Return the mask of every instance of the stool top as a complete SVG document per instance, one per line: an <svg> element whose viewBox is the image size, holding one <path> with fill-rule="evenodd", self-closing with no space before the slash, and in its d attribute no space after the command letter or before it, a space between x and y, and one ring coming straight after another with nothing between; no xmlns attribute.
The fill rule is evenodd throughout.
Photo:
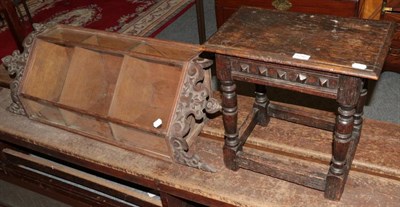
<svg viewBox="0 0 400 207"><path fill-rule="evenodd" d="M250 7L242 7L227 21L219 29L205 44L205 50L214 53L294 66L371 79L378 79L393 37L395 26L393 22L347 18L324 15L314 15L263 9Z"/></svg>

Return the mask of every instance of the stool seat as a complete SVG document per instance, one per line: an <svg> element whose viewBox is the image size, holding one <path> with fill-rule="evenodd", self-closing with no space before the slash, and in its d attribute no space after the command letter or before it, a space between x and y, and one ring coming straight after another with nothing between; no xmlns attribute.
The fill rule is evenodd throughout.
<svg viewBox="0 0 400 207"><path fill-rule="evenodd" d="M300 13L244 7L219 29L206 43L207 50L222 54L256 60L308 68L315 70L343 74L372 79L378 79L382 65L391 40L391 35L393 28L393 24L383 21L378 21L322 15L313 15ZM366 66L365 70L358 68L356 63Z"/></svg>

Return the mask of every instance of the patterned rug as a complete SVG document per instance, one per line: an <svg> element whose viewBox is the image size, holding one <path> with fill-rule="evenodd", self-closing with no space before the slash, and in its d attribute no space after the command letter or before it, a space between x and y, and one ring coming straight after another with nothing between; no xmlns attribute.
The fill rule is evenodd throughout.
<svg viewBox="0 0 400 207"><path fill-rule="evenodd" d="M45 23L51 21L59 23L90 28L133 35L153 37L160 32L193 5L194 0L29 0L28 4L34 22L41 23ZM7 27L3 25L0 28L0 59L5 56L10 54L17 48ZM25 10L21 7L22 12Z"/></svg>

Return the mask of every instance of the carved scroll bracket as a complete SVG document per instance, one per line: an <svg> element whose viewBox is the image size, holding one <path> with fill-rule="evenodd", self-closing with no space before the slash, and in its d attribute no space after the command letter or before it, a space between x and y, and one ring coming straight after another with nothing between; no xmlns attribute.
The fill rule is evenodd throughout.
<svg viewBox="0 0 400 207"><path fill-rule="evenodd" d="M6 109L13 113L23 115L27 115L18 96L18 92L20 83L30 52L33 42L37 35L56 25L54 22L50 22L46 24L33 24L34 31L32 32L24 39L23 44L24 51L21 54L19 50L15 50L10 56L5 56L2 60L10 76L15 76L14 80L13 80L10 85L12 104Z"/></svg>
<svg viewBox="0 0 400 207"><path fill-rule="evenodd" d="M199 132L199 126L203 126L206 119L206 110L207 106L215 109L209 111L215 111L218 107L217 101L211 98L210 83L205 80L205 75L207 75L204 69L209 67L213 64L211 60L200 58L195 58L190 64L183 85L182 92L180 95L177 105L176 113L174 115L171 126L171 133L168 137L175 161L181 164L200 169L205 171L212 172L216 171L213 167L201 161L200 157L192 152L189 151L189 146L185 137L196 136Z"/></svg>

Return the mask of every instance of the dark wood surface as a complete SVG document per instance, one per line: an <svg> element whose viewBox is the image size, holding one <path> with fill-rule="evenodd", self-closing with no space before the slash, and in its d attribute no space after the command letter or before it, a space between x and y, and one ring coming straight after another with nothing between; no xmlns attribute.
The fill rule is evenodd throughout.
<svg viewBox="0 0 400 207"><path fill-rule="evenodd" d="M359 0L294 0L288 0L291 4L289 11L299 12L313 14L324 14L347 17L355 17L359 15ZM270 9L276 9L273 4L274 0L215 0L216 11L217 25L219 27L235 12L242 6L251 6Z"/></svg>
<svg viewBox="0 0 400 207"><path fill-rule="evenodd" d="M206 50L221 54L241 57L250 59L309 68L323 71L350 75L360 77L374 79L378 78L394 32L394 23L328 16L317 16L306 14L249 8L242 7L240 15L235 15L214 34L205 44ZM295 53L310 55L307 61L292 58ZM355 63L367 65L365 70L356 69L351 66Z"/></svg>
<svg viewBox="0 0 400 207"><path fill-rule="evenodd" d="M370 0L364 1L346 0L342 1L330 0L326 1L312 0L289 0L292 5L289 11L293 11L311 14L323 14L347 17L358 17L366 19L376 19L387 20L399 23L400 9L400 2L396 0ZM217 26L219 27L236 11L242 6L252 6L270 9L277 9L272 5L273 0L216 0L215 7L216 5L216 10ZM400 33L398 29L391 45L391 50L386 59L383 71L389 71L400 72L400 54L399 39ZM383 4L387 7L392 9L392 11L388 11L383 13L381 12Z"/></svg>
<svg viewBox="0 0 400 207"><path fill-rule="evenodd" d="M65 161L133 183L139 184L167 193L175 198L183 198L210 206L322 206L396 206L400 201L400 183L399 152L400 142L399 138L400 126L368 119L364 125L365 129L354 164L357 171L352 171L343 196L340 202L335 202L324 199L321 192L242 169L237 172L233 172L225 169L222 159L222 122L220 116L210 121L204 130L204 134L197 146L201 151L201 155L213 162L217 168L217 173L209 173L176 164L166 162L148 157L49 126L32 121L25 117L12 114L4 110L10 102L8 90L4 89L0 93L0 123L1 141L34 150ZM273 153L280 152L294 156L305 161L322 172L326 172L327 164L318 164L329 162L330 152L331 133L321 130L316 133L312 128L288 123L273 118L267 130L257 126L244 149L250 153L257 153L255 148L263 147ZM240 103L246 103L241 108L252 107L252 99L240 97ZM243 120L247 111L239 111L239 120ZM303 140L296 139L300 133L307 139ZM369 169L378 169L380 173ZM54 168L58 170L58 164Z"/></svg>
<svg viewBox="0 0 400 207"><path fill-rule="evenodd" d="M392 8L392 11L381 13L380 19L387 20L395 22L397 22L397 28L396 33L393 39L390 52L388 55L386 60L384 69L387 71L392 71L400 73L400 30L399 26L400 22L400 2L395 0L385 0L382 2L386 2L385 6L389 8Z"/></svg>
<svg viewBox="0 0 400 207"><path fill-rule="evenodd" d="M22 52L23 49L22 42L25 37L27 31L26 27L29 26L25 22L21 22L16 11L16 9L12 1L10 0L0 0L0 12L4 17L14 40L19 50Z"/></svg>

